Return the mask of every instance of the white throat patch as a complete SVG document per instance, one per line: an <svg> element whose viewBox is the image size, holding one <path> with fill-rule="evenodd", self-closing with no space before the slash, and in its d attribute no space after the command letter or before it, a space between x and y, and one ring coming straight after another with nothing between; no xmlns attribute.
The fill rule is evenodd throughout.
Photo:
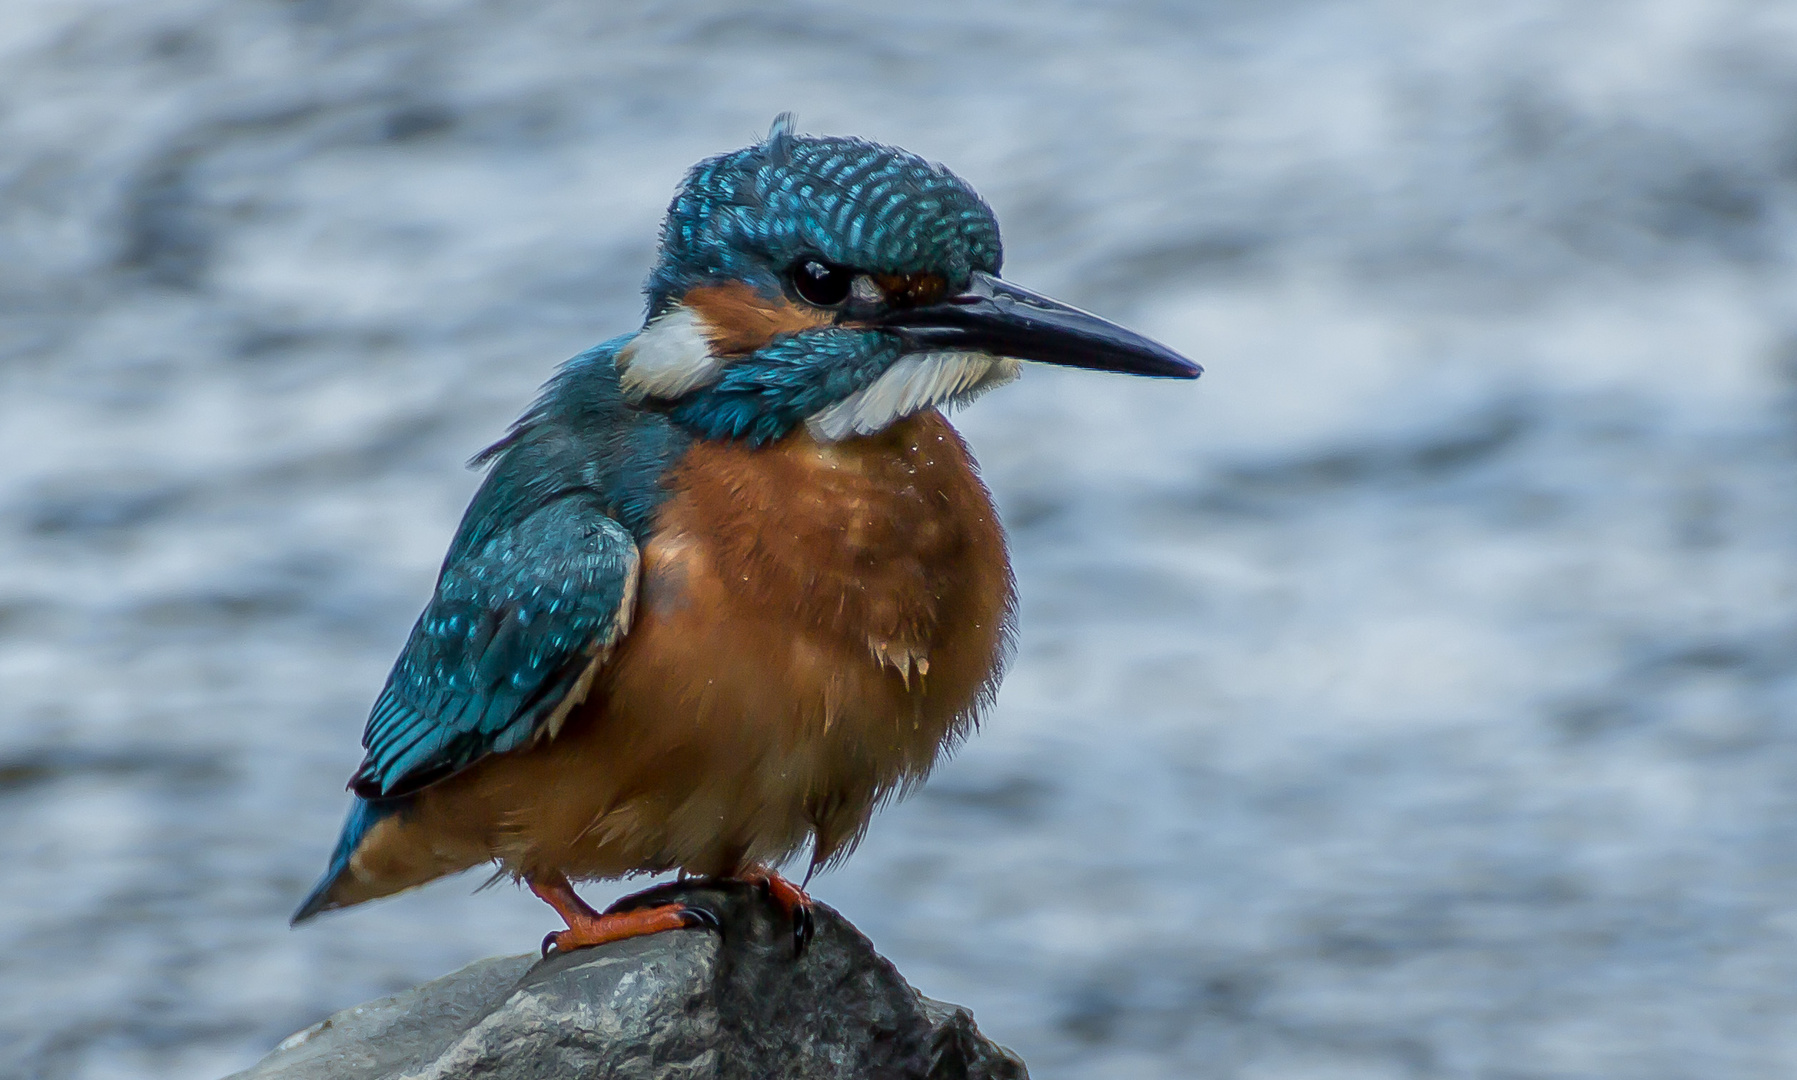
<svg viewBox="0 0 1797 1080"><path fill-rule="evenodd" d="M618 352L615 363L622 389L633 400L678 397L712 380L723 367L723 361L713 354L707 324L698 312L684 305L677 305L650 322Z"/></svg>
<svg viewBox="0 0 1797 1080"><path fill-rule="evenodd" d="M830 443L855 435L878 432L902 417L933 407L963 403L988 390L1017 378L1022 362L976 350L909 354L897 361L872 383L808 418L807 425L814 437Z"/></svg>

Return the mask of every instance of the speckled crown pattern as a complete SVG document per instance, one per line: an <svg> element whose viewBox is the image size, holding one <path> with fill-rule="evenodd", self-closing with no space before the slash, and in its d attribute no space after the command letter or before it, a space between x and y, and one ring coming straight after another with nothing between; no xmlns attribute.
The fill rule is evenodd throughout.
<svg viewBox="0 0 1797 1080"><path fill-rule="evenodd" d="M947 275L951 288L963 285L974 270L997 274L1003 258L998 226L990 207L963 181L948 170L905 151L856 138L796 136L783 116L765 142L706 160L693 167L671 204L663 230L661 257L648 285L651 314L659 313L674 298L706 278L745 280L775 292L781 285L771 274L806 254L873 272L908 273L929 270ZM766 262L757 266L747 253L759 255Z"/></svg>

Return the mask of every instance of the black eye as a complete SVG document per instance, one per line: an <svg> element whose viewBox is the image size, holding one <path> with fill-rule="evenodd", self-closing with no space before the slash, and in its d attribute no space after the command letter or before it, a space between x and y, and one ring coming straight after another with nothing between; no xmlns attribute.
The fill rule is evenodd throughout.
<svg viewBox="0 0 1797 1080"><path fill-rule="evenodd" d="M789 272L793 288L800 297L809 303L822 307L833 307L843 302L848 297L854 274L850 268L816 259L800 259Z"/></svg>

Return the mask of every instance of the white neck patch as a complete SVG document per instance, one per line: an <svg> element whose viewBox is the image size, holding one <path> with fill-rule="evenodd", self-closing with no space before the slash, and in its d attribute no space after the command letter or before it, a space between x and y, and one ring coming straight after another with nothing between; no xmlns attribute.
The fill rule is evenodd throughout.
<svg viewBox="0 0 1797 1080"><path fill-rule="evenodd" d="M814 437L829 443L855 435L876 433L899 419L931 407L963 403L992 388L1015 379L1021 370L1021 361L978 351L950 351L907 355L893 364L872 383L808 418L807 425Z"/></svg>
<svg viewBox="0 0 1797 1080"><path fill-rule="evenodd" d="M615 362L622 388L632 400L678 397L712 380L723 367L723 361L713 354L706 322L698 312L684 305L677 305L650 322L618 352Z"/></svg>

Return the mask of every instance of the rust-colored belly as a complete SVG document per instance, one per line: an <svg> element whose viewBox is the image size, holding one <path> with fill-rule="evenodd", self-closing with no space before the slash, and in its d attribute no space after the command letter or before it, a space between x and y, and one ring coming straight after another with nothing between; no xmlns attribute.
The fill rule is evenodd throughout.
<svg viewBox="0 0 1797 1080"><path fill-rule="evenodd" d="M422 794L412 821L458 861L480 852L522 875L551 869L590 879L678 867L697 873L730 873L749 863L781 860L813 838L819 863L853 848L880 800L922 780L944 749L966 733L997 684L1009 631L1014 593L1001 528L963 443L941 415L927 411L874 436L822 445L801 432L760 450L725 444L698 443L676 469L652 540L642 552L642 585L633 626L561 733L523 752L495 757Z"/></svg>

